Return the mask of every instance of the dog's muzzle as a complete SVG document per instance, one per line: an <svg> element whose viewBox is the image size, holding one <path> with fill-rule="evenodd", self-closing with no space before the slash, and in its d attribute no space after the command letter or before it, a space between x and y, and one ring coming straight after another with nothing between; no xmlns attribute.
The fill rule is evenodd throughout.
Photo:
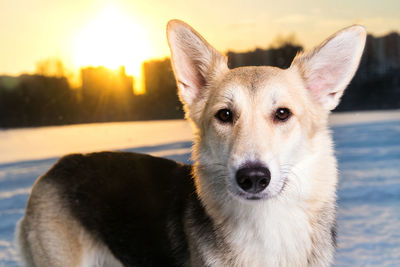
<svg viewBox="0 0 400 267"><path fill-rule="evenodd" d="M271 178L271 174L268 168L257 165L253 166L248 165L239 169L236 173L236 179L237 183L242 190L248 193L252 194L256 194L262 192L269 185Z"/></svg>

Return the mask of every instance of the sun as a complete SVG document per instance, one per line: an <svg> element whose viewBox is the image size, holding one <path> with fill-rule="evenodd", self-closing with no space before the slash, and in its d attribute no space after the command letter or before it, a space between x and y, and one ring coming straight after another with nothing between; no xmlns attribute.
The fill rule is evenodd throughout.
<svg viewBox="0 0 400 267"><path fill-rule="evenodd" d="M115 7L107 7L101 12L97 16L81 29L76 38L75 45L74 61L76 65L80 67L89 66L104 66L108 68L115 69L121 66L125 66L126 72L135 76L135 88L141 88L141 65L143 61L149 58L149 42L145 31L128 16L123 12Z"/></svg>

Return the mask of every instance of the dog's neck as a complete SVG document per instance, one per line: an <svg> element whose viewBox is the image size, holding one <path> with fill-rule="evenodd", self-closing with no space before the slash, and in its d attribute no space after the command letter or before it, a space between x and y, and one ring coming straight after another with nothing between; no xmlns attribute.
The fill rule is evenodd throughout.
<svg viewBox="0 0 400 267"><path fill-rule="evenodd" d="M221 227L225 233L226 239L231 246L232 250L237 252L237 261L241 262L240 266L286 266L306 264L309 253L311 249L311 228L307 214L302 206L282 201L273 201L269 200L262 203L245 203L239 206L238 211L230 219L225 228Z"/></svg>
<svg viewBox="0 0 400 267"><path fill-rule="evenodd" d="M207 259L214 262L209 262L204 265L220 266L298 266L307 265L307 259L312 247L311 234L312 228L310 224L310 220L306 211L305 203L301 203L283 198L270 199L259 201L251 201L241 200L231 196L224 202L213 202L203 196L204 192L198 191L199 197L205 212L205 216L209 217L212 229L208 234L212 234L215 239L213 251L215 251L215 255L207 255Z"/></svg>

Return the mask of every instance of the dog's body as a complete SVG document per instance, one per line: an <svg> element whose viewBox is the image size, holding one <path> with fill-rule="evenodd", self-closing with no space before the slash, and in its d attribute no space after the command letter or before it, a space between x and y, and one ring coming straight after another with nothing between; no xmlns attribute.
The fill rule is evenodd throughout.
<svg viewBox="0 0 400 267"><path fill-rule="evenodd" d="M81 263L87 255L104 255L96 261L112 260L110 252L126 266L175 266L183 263L174 259L187 260L186 246L183 230L182 219L183 211L194 191L194 187L190 178L190 166L181 165L169 160L139 154L105 152L86 155L71 155L63 158L45 175L37 183L28 205L25 218L21 223L20 238L27 238L23 243L28 244L25 255L29 255L34 266L83 266ZM65 259L74 260L73 264L66 264ZM99 266L113 266L109 263ZM148 179L148 177L157 177L157 179ZM68 236L68 241L61 237Z"/></svg>
<svg viewBox="0 0 400 267"><path fill-rule="evenodd" d="M332 263L335 244L335 210L337 174L331 139L327 125L328 113L337 105L346 86L356 71L365 41L365 29L356 25L337 33L311 52L299 55L288 70L269 67L247 67L229 70L225 59L189 26L179 21L171 21L168 28L168 37L181 100L184 102L187 116L193 123L196 133L193 157L195 163L192 167L145 155L125 153L100 153L68 156L62 159L34 185L25 215L19 224L17 236L24 261L26 266L327 266Z"/></svg>

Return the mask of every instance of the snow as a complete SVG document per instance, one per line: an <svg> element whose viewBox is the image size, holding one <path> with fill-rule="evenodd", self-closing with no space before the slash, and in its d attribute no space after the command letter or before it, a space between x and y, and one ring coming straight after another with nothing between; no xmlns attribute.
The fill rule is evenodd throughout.
<svg viewBox="0 0 400 267"><path fill-rule="evenodd" d="M340 181L338 191L338 247L335 266L400 266L400 111L383 112L344 113L332 115L331 121L340 171ZM181 120L168 121L116 123L93 124L25 129L16 129L0 131L0 266L19 266L18 257L13 243L15 224L23 215L30 189L36 178L45 172L61 155L74 152L86 152L102 150L111 150L136 151L188 162L190 157L192 132L188 123Z"/></svg>
<svg viewBox="0 0 400 267"><path fill-rule="evenodd" d="M129 148L133 147L153 145L163 143L170 143L179 142L183 140L191 140L192 131L188 122L183 120L172 120L168 121L157 121L106 123L99 123L35 128L15 129L0 131L0 163L39 159L54 157L58 157L65 154L80 152L82 153L94 151Z"/></svg>
<svg viewBox="0 0 400 267"><path fill-rule="evenodd" d="M339 248L337 252L337 266L400 266L400 125L400 120L358 124L333 127L340 172L339 194L339 211L338 215L339 229Z"/></svg>

